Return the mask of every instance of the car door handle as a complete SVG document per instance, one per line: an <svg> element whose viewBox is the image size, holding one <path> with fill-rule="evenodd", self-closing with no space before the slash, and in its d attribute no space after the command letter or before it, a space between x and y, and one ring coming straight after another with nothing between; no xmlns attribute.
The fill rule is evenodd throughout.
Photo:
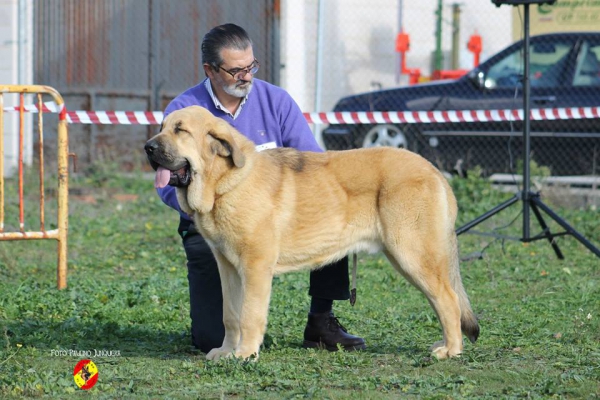
<svg viewBox="0 0 600 400"><path fill-rule="evenodd" d="M546 104L550 104L556 102L556 96L535 96L537 97L532 97L532 101L533 103L541 105Z"/></svg>

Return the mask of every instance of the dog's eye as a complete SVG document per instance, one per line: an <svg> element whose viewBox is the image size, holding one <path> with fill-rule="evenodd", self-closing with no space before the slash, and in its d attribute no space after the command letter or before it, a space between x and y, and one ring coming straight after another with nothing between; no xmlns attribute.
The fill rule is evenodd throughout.
<svg viewBox="0 0 600 400"><path fill-rule="evenodd" d="M177 134L181 132L181 131L185 131L181 128L182 123L181 122L177 122L175 125L174 129L174 133Z"/></svg>
<svg viewBox="0 0 600 400"><path fill-rule="evenodd" d="M178 134L182 132L190 133L191 132L182 127L182 123L183 122L179 121L174 125L173 130L174 134Z"/></svg>

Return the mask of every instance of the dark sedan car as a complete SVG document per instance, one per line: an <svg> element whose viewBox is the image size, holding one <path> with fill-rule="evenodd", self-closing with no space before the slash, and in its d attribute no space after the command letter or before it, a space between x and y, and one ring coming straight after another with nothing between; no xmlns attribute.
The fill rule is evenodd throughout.
<svg viewBox="0 0 600 400"><path fill-rule="evenodd" d="M460 167L467 170L479 164L487 173L500 172L516 172L516 160L521 158L522 121L484 122L477 121L427 124L331 125L323 131L323 141L329 150L376 146L404 147L422 154L443 170L451 170ZM522 109L523 42L519 41L493 56L463 77L453 81L442 81L359 94L340 99L333 111L426 111ZM531 108L599 107L600 100L600 32L562 33L533 36L530 40L530 68ZM548 119L531 121L532 159L540 165L550 167L552 175L586 175L600 172L600 118L581 119Z"/></svg>

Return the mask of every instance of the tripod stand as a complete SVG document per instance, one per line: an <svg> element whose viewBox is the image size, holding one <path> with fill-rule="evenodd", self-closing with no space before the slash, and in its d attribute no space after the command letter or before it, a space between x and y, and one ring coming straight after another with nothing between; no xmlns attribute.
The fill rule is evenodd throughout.
<svg viewBox="0 0 600 400"><path fill-rule="evenodd" d="M534 193L530 189L530 68L529 53L530 49L529 24L529 6L533 3L554 3L556 0L491 0L498 6L504 4L524 6L524 62L523 95L524 122L523 129L523 189L510 199L499 205L456 230L458 236L503 210L522 200L523 229L521 242L529 242L547 238L559 260L565 258L554 239L556 237L570 234L597 256L600 257L600 250L572 227L557 214L541 201L539 193ZM542 230L540 234L531 237L530 230L530 210L533 212ZM564 232L552 233L544 220L542 211L565 230Z"/></svg>

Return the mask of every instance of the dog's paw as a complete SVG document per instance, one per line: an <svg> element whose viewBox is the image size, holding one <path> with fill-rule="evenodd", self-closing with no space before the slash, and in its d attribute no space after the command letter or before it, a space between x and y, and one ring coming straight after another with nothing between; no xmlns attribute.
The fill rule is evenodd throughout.
<svg viewBox="0 0 600 400"><path fill-rule="evenodd" d="M220 347L221 348L216 348L211 350L206 356L206 359L212 361L218 361L221 359L227 358L231 358L234 354L234 350L232 348L228 348Z"/></svg>
<svg viewBox="0 0 600 400"><path fill-rule="evenodd" d="M443 360L452 357L459 357L462 352L462 349L451 349L446 346L444 341L438 341L431 346L430 350L433 355L439 360Z"/></svg>

